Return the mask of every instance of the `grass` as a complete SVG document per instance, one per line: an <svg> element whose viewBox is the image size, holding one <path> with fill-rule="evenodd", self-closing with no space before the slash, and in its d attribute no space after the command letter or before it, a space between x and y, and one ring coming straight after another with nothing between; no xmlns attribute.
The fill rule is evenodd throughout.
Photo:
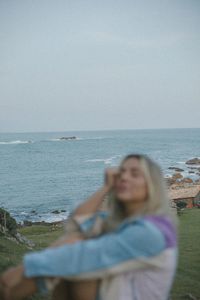
<svg viewBox="0 0 200 300"><path fill-rule="evenodd" d="M200 299L200 286L199 282L200 276L200 240L199 236L200 232L200 209L195 208L191 209L185 209L183 214L179 217L180 219L179 234L179 260L178 267L175 280L172 291L172 300L185 299L192 299L192 296L197 299Z"/></svg>
<svg viewBox="0 0 200 300"><path fill-rule="evenodd" d="M34 250L39 250L44 248L48 246L60 236L61 236L63 232L63 228L58 228L54 231L52 226L38 225L34 226L26 227L20 229L19 232L35 243ZM2 236L0 236L0 273L7 269L8 267L16 265L21 262L24 254L30 251L25 245L19 244ZM33 300L46 300L47 298L40 295L35 296L30 298Z"/></svg>
<svg viewBox="0 0 200 300"><path fill-rule="evenodd" d="M194 209L186 209L183 214L179 217L180 222L179 233L179 261L176 275L171 294L171 300L196 299L200 300L200 286L199 282L200 274L200 241L199 237L200 221L200 209ZM36 225L38 226L34 226L21 228L19 231L29 239L36 243L34 250L42 249L46 247L63 233L63 228L57 228L54 232L51 226ZM15 265L20 262L24 254L29 251L25 245L18 244L0 235L0 273L8 267ZM31 299L40 300L44 299L39 295L37 295Z"/></svg>

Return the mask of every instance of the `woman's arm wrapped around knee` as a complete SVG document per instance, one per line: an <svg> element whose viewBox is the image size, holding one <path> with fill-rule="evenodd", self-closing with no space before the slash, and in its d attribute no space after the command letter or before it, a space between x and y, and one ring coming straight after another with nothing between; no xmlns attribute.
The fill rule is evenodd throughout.
<svg viewBox="0 0 200 300"><path fill-rule="evenodd" d="M85 239L84 238L84 234L81 229L81 228L78 223L72 215L66 220L64 228L64 234L57 240L50 245L50 249L52 247L56 247L60 246L64 244L73 243L77 241ZM38 278L37 282L38 286L44 293L49 292L54 293L55 289L63 280L62 278L54 277L44 277L42 278Z"/></svg>

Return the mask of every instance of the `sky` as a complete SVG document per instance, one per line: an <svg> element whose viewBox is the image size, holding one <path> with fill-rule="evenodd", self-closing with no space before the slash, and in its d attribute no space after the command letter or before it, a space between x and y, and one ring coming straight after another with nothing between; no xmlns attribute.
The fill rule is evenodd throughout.
<svg viewBox="0 0 200 300"><path fill-rule="evenodd" d="M88 130L133 129L160 128L185 128L200 127L200 0L100 0L0 0L0 132L59 131Z"/></svg>

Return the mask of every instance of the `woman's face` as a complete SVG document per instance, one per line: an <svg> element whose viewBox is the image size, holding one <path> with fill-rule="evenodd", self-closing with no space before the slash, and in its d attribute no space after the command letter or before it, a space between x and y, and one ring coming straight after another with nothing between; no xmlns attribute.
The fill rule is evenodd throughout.
<svg viewBox="0 0 200 300"><path fill-rule="evenodd" d="M130 158L123 162L122 164L119 168L119 175L116 179L114 186L114 191L119 201L125 203L133 201L136 202L143 202L146 200L148 192L147 186L144 174L140 166L139 160L136 158Z"/></svg>

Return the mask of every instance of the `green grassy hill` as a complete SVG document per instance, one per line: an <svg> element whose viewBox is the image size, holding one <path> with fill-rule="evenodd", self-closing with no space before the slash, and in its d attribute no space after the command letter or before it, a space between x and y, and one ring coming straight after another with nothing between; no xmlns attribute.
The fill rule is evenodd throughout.
<svg viewBox="0 0 200 300"><path fill-rule="evenodd" d="M179 258L179 262L175 280L172 291L172 300L185 299L200 299L200 286L199 282L200 276L200 209L194 208L192 209L185 209L183 214L178 218L180 218L179 239L179 247L180 251Z"/></svg>
<svg viewBox="0 0 200 300"><path fill-rule="evenodd" d="M179 239L180 251L178 269L172 291L172 300L191 299L200 299L200 286L199 282L200 274L200 241L199 237L200 223L200 209L186 209L180 217L180 235ZM61 227L53 231L53 226L42 226L38 225L36 226L24 227L19 230L21 234L25 235L29 239L35 242L36 245L34 250L38 250L47 246L61 235L63 231ZM16 244L16 242L9 240L2 236L0 236L0 273L9 266L13 266L21 261L23 254L29 251L26 246L20 244ZM36 299L38 300L45 299L40 296L36 296L31 299Z"/></svg>

